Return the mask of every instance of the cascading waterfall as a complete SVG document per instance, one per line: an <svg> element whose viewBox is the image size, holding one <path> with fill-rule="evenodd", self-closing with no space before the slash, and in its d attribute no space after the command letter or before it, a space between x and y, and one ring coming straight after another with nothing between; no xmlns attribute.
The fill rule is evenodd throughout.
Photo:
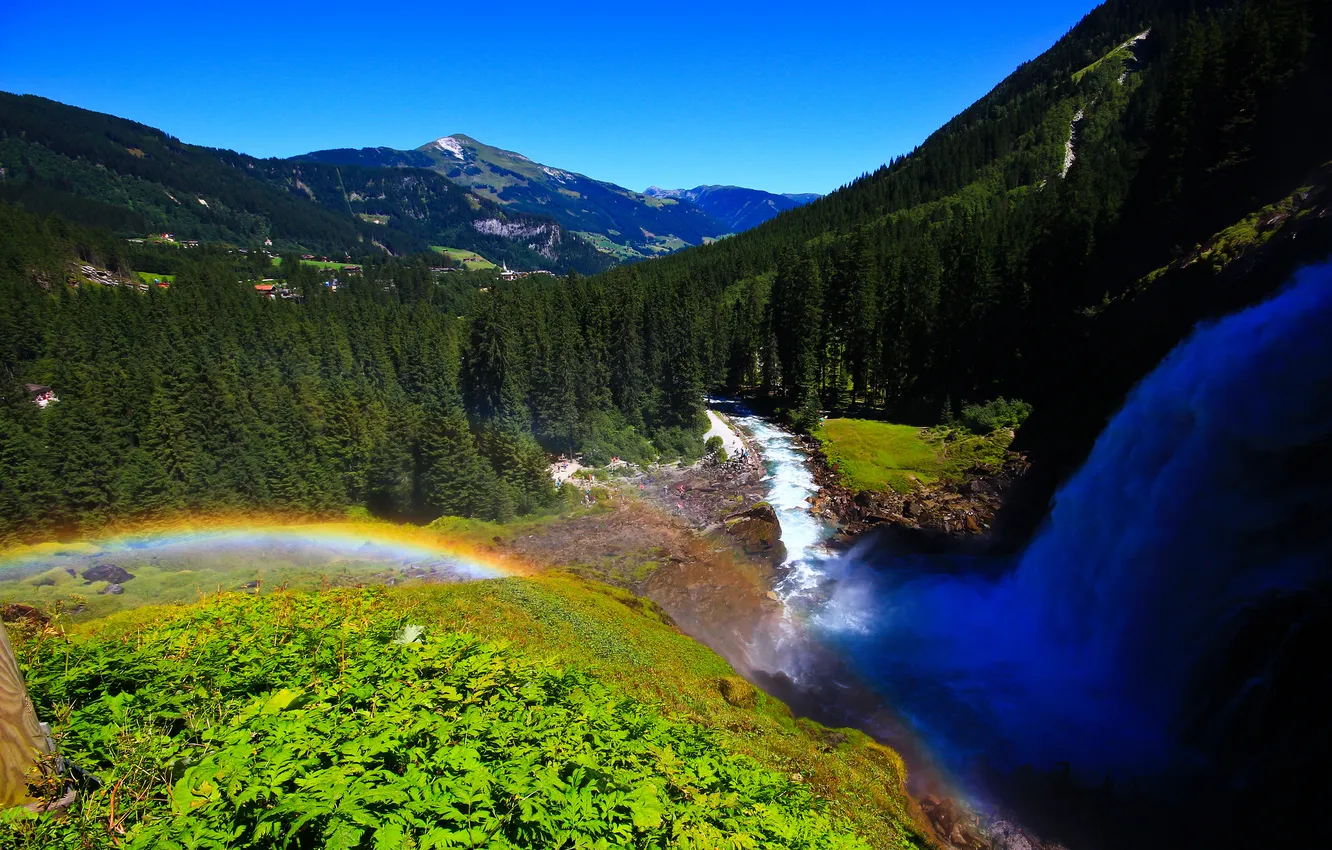
<svg viewBox="0 0 1332 850"><path fill-rule="evenodd" d="M1084 466L1059 490L1045 526L1020 557L1008 561L915 554L819 556L819 544L829 531L809 511L804 499L815 490L788 437L760 420L741 421L763 446L773 473L772 494L790 556L778 593L800 617L805 639L831 649L909 722L922 746L965 787L978 764L991 776L1027 765L1042 771L1065 769L1096 784L1109 776L1175 795L1212 795L1205 804L1226 809L1224 823L1251 824L1329 795L1319 760L1327 756L1329 667L1321 638L1332 633L1332 371L1332 265L1306 269L1273 299L1195 330L1134 390L1100 436ZM768 668L808 682L810 657L786 646ZM1212 824L1215 847L1251 834Z"/></svg>
<svg viewBox="0 0 1332 850"><path fill-rule="evenodd" d="M1134 390L1098 440L1084 467L1059 490L1047 525L1011 570L998 579L938 574L938 564L914 557L866 568L851 555L826 607L849 616L821 618L824 630L934 741L961 762L979 756L1009 767L1066 762L1091 775L1118 770L1130 775L1184 767L1207 756L1182 746L1177 736L1199 667L1246 607L1326 579L1332 553L1332 525L1323 517L1332 491L1332 266L1305 270L1287 290L1267 302L1195 331Z"/></svg>

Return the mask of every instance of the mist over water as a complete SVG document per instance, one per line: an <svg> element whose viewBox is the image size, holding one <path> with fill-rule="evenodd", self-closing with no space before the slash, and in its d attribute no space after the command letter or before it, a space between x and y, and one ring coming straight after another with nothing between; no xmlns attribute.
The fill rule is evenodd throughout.
<svg viewBox="0 0 1332 850"><path fill-rule="evenodd" d="M1002 769L1068 763L1077 775L1135 777L1209 769L1218 752L1181 743L1181 732L1201 710L1269 724L1274 719L1249 705L1273 689L1267 673L1281 666L1282 635L1248 653L1260 656L1234 675L1208 678L1230 684L1224 693L1198 693L1202 669L1219 657L1247 613L1325 581L1332 563L1332 343L1332 265L1307 269L1273 299L1195 331L1134 390L1104 430L1084 466L1059 490L1046 525L1020 557L1006 564L901 554L870 562L855 550L820 567L829 598L810 618L817 636L831 644L912 723L934 753L960 772L982 759ZM1273 731L1254 727L1244 734L1261 737Z"/></svg>

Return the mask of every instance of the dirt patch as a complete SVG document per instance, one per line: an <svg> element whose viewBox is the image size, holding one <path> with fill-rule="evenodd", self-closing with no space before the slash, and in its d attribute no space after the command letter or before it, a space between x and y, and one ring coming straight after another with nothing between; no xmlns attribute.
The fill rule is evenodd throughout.
<svg viewBox="0 0 1332 850"><path fill-rule="evenodd" d="M726 518L754 511L767 488L760 482L765 472L754 451L723 464L700 464L689 467L660 467L609 482L613 494L603 510L550 523L527 534L495 543L495 551L511 554L539 567L560 569L628 589L660 606L682 631L706 643L742 670L746 665L746 649L760 624L781 615L781 605L771 595L774 569L781 559L779 532L769 528L770 546L745 546L745 539L728 533Z"/></svg>

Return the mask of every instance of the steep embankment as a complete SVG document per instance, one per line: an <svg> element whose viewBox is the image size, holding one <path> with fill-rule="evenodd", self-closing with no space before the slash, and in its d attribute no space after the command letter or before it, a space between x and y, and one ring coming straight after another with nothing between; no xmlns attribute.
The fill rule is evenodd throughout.
<svg viewBox="0 0 1332 850"><path fill-rule="evenodd" d="M858 733L794 720L787 708L744 683L720 658L675 630L657 608L622 591L561 575L444 586L264 596L227 595L186 608L145 608L66 630L28 620L15 629L38 713L53 723L62 755L100 778L100 787L84 786L80 807L67 819L25 823L18 831L30 847L72 840L84 846L162 846L163 842L210 835L221 844L285 835L332 846L383 846L385 842L483 841L489 846L542 847L598 838L614 845L671 841L710 847L725 837L773 847L919 847L899 758Z"/></svg>

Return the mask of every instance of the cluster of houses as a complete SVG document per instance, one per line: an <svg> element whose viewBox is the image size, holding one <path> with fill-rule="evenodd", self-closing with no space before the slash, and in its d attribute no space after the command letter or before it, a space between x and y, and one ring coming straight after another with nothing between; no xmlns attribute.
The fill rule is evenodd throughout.
<svg viewBox="0 0 1332 850"><path fill-rule="evenodd" d="M24 386L28 393L30 400L40 408L45 408L49 405L59 401L52 388L42 385L29 383Z"/></svg>
<svg viewBox="0 0 1332 850"><path fill-rule="evenodd" d="M553 272L545 270L523 271L509 270L506 263L502 267L500 274L501 279L509 281L525 278L534 275L545 275L554 276Z"/></svg>
<svg viewBox="0 0 1332 850"><path fill-rule="evenodd" d="M176 244L184 247L191 248L199 247L200 243L198 240L177 240L172 233L163 233L159 234L154 234L147 239L137 238L132 238L126 241L138 244L142 244L149 241L154 242Z"/></svg>
<svg viewBox="0 0 1332 850"><path fill-rule="evenodd" d="M254 289L257 294L264 298L304 301L303 295L290 289L285 285L271 279L266 279L260 283L254 285Z"/></svg>

